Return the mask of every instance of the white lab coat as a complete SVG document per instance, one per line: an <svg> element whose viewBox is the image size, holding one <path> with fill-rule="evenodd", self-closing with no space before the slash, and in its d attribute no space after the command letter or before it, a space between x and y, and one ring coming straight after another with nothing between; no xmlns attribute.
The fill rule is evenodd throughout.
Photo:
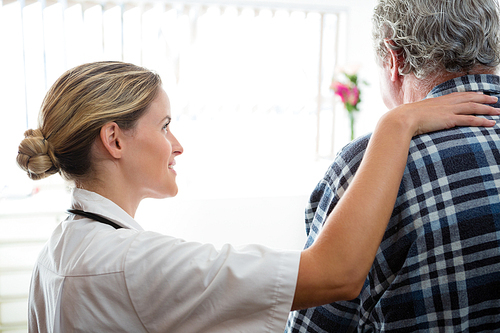
<svg viewBox="0 0 500 333"><path fill-rule="evenodd" d="M42 251L34 267L29 300L29 332L207 332L283 332L291 306L297 279L300 251L275 251L262 246L253 245L237 250L227 244L218 252L213 246L185 241L153 232L143 230L137 222L113 202L93 192L75 189L73 193L73 208L102 215L125 228L117 230L108 225L85 218L71 216L57 227Z"/></svg>

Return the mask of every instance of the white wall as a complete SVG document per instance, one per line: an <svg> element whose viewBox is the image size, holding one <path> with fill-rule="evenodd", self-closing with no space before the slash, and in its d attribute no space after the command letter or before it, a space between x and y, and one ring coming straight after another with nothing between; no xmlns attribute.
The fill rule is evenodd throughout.
<svg viewBox="0 0 500 333"><path fill-rule="evenodd" d="M206 122L173 124L176 134L184 145L185 154L177 159L178 164L180 192L177 198L167 200L164 206L169 208L165 215L171 214L177 217L174 222L160 220L158 224L148 224L149 228L175 235L169 231L179 231L179 236L191 240L204 241L216 243L232 242L241 244L255 242L277 247L301 248L305 238L303 210L308 196L324 173L332 158L314 160L315 123L313 118L291 117L272 120L267 119L264 125L258 117L231 129L216 127L221 124ZM385 109L380 98L378 84L378 68L374 61L371 38L371 16L375 0L315 0L306 2L310 8L342 8L348 10L343 64L361 64L360 78L369 82L370 87L363 87L363 100L356 124L356 134L360 135L370 132ZM240 218L247 224L251 224L250 216L255 216L255 224L263 223L273 227L267 230L267 234L273 234L277 237L267 237L261 228L255 228L255 232L249 231L234 237L229 231L225 240L208 238L206 233L198 233L198 229L203 230L204 226L214 223L214 227L221 230L220 235L237 225ZM335 140L335 152L349 141L347 134L348 121L345 111L338 102L336 109ZM146 222L163 213L163 203L141 205L137 216ZM256 135L268 135L265 146L253 144L252 140L231 140L238 134L245 139ZM281 154L288 162L283 166L270 165L267 161L270 154ZM224 193L231 193L231 197L242 199L230 205L240 209L228 210L224 201L229 197ZM305 1L276 0L272 3L284 6L292 6ZM251 165L251 170L228 177L228 173L239 170L243 165ZM26 176L20 172L8 178L23 178L25 186ZM183 211L189 211L189 219L182 223ZM190 205L198 207L203 206L206 210L191 210ZM37 182L42 186L53 181ZM185 230L180 230L178 224L185 225ZM202 188L198 183L203 179L205 183ZM270 3L258 0L253 2ZM284 136L292 139L283 140ZM204 200L211 203L205 205ZM267 175L273 175L269 180ZM273 127L277 130L269 131ZM227 151L231 151L229 158Z"/></svg>
<svg viewBox="0 0 500 333"><path fill-rule="evenodd" d="M209 242L218 247L228 242L236 246L256 242L274 248L301 249L305 241L304 210L309 195L331 162L331 158L314 159L315 119L306 115L269 118L263 123L257 115L229 129L216 122L206 121L184 121L174 125L175 133L184 145L185 154L177 159L178 180L180 191L176 198L164 200L144 200L135 217L145 228L192 241ZM12 325L12 330L26 319L26 301L22 296L28 290L30 266L43 243L55 225L65 217L64 210L69 206L69 194L60 190L61 184L55 176L35 183L27 181L26 175L19 171L14 174L3 174L0 184L13 182L17 185L7 190L0 188L0 226L3 231L0 237L0 267L21 266L16 270L0 275L0 301L4 301L0 313L0 325ZM360 78L369 82L370 87L363 87L363 100L356 127L356 134L361 135L371 131L381 114L385 111L379 94L378 81L378 69L373 56L371 38L371 15L375 0L276 0L272 2L283 7L305 2L311 9L324 9L339 8L348 9L347 34L344 51L344 64L361 64ZM336 109L335 152L348 142L347 131L348 123L345 110L338 104ZM12 127L14 111L0 108L5 119L4 126ZM0 147L0 151L9 151L2 155L12 163L17 147ZM281 158L287 162L276 166L267 162L272 154ZM34 186L45 188L39 194L30 196ZM265 144L255 144L254 135L264 137ZM16 76L5 80L7 92ZM237 136L249 140L233 140ZM269 3L268 1L258 0L253 2ZM19 250L19 244L24 244L23 250ZM19 141L23 131L19 128ZM218 0L223 3L235 1Z"/></svg>
<svg viewBox="0 0 500 333"><path fill-rule="evenodd" d="M323 175L332 159L314 159L311 141L316 140L310 129L315 129L314 119L290 117L285 120L281 118L274 123L268 118L265 125L256 117L239 126L235 123L233 128L220 128L218 123L203 122L175 124L174 132L184 145L185 154L177 158L178 180L180 191L178 197L161 201L150 200L142 203L136 218L148 228L189 240L212 243L218 246L228 242L237 245L257 242L272 247L302 249L305 240L304 209L309 195ZM356 123L356 135L362 135L372 131L378 119L386 111L379 94L378 70L372 50L371 31L371 17L375 0L360 0L347 3L342 1L342 6L349 6L348 17L348 34L345 52L345 64L360 64L360 79L368 81L369 87L363 86L363 97ZM348 123L346 113L339 102L336 108L335 147L336 152L349 141L346 130ZM251 139L246 141L230 140L239 132L240 137L250 138L254 135L262 136L272 132L266 129L275 127L280 131L274 135L268 134L267 146L255 146ZM289 161L286 168L266 164L268 154L281 154ZM232 173L244 165L253 165L248 173ZM311 5L331 4L331 1L312 1ZM200 139L191 141L193 131ZM232 156L228 160L226 151L231 151ZM204 183L203 187L197 185L201 178ZM208 230L218 230L214 236ZM158 217L161 211L165 212L164 217ZM285 142L280 137L292 138Z"/></svg>
<svg viewBox="0 0 500 333"><path fill-rule="evenodd" d="M188 240L211 243L217 246L227 243L241 245L255 242L276 248L301 249L305 243L304 209L310 194L331 162L331 158L314 159L315 117L281 116L275 119L268 117L264 121L257 115L240 124L233 122L230 129L216 121L198 119L194 122L184 121L173 125L173 131L184 146L186 152L177 158L178 181L180 190L177 197L165 200L147 200L142 203L137 214L137 220L147 228ZM356 135L362 135L372 131L377 120L386 111L379 94L378 70L372 50L371 29L371 18L375 0L335 1L315 1L308 2L311 7L338 6L348 9L344 59L339 65L360 64L360 79L368 81L369 86L363 86L363 97L356 123ZM349 125L346 112L339 103L336 107L335 142L335 152L349 142L346 129ZM268 164L270 154L282 154L286 167ZM264 146L254 144L253 136L259 136L259 142L267 142ZM283 1L274 1L288 5L301 2Z"/></svg>
<svg viewBox="0 0 500 333"><path fill-rule="evenodd" d="M363 93L363 99L358 117L356 132L361 135L372 131L376 123L380 117L386 110L381 98L378 78L379 74L379 67L375 61L372 39L372 20L373 9L377 1L375 0L358 0L356 1L350 1L351 5L349 13L348 27L349 39L348 37L347 56L349 62L361 64L360 78L368 81L369 87L364 88Z"/></svg>

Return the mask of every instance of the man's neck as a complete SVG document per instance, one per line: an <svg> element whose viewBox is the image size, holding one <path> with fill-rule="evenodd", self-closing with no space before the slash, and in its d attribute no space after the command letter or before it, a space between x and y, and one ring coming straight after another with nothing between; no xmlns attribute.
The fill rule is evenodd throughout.
<svg viewBox="0 0 500 333"><path fill-rule="evenodd" d="M409 103L419 101L425 98L430 91L435 87L440 84L458 77L467 75L484 74L495 74L496 68L481 66L469 72L452 73L443 71L437 72L437 73L421 79L416 78L412 73L405 76L402 87L403 93L403 103Z"/></svg>

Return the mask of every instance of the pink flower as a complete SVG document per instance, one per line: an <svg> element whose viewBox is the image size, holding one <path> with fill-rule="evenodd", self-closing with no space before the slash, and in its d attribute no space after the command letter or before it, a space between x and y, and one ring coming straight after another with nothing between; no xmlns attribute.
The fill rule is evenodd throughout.
<svg viewBox="0 0 500 333"><path fill-rule="evenodd" d="M351 88L349 91L349 93L347 99L347 103L351 104L352 106L356 106L359 100L359 90L357 86L355 86ZM345 103L344 100L343 102Z"/></svg>
<svg viewBox="0 0 500 333"><path fill-rule="evenodd" d="M335 95L340 96L345 109L348 111L350 119L351 127L351 140L354 139L354 111L359 111L357 105L360 101L361 92L358 86L358 80L357 69L353 72L349 73L345 71L343 73L348 82L345 84L335 80L333 80L329 88L334 91Z"/></svg>
<svg viewBox="0 0 500 333"><path fill-rule="evenodd" d="M356 106L359 100L359 90L357 86L348 85L341 83L337 81L333 81L330 87L333 91L334 91L336 95L340 96L343 103L345 104L349 104L354 107Z"/></svg>
<svg viewBox="0 0 500 333"><path fill-rule="evenodd" d="M340 96L343 103L345 104L347 99L350 94L350 88L346 85L336 81L334 82L332 82L332 84L330 88L334 91L336 95Z"/></svg>

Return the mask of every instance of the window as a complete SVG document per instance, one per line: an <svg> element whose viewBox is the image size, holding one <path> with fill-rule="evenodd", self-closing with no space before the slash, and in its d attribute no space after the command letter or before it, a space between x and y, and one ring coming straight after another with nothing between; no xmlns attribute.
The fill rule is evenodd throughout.
<svg viewBox="0 0 500 333"><path fill-rule="evenodd" d="M161 1L95 3L88 1L0 1L0 73L0 102L4 121L0 122L0 153L3 157L0 176L0 332L25 331L26 298L31 266L40 248L56 224L63 219L69 204L67 185L56 176L37 182L30 181L15 165L17 147L26 128L37 128L37 115L45 92L65 70L81 63L100 60L120 60L141 65L159 72L171 101L173 117L172 129L186 150L177 160L179 196L165 205L174 221L185 219L203 234L210 231L219 236L227 227L200 226L197 221L209 211L214 221L224 216L227 220L243 219L244 227L254 223L254 228L271 228L269 220L281 229L276 217L287 218L291 211L297 215L296 229L302 234L302 212L307 196L326 168L325 163L318 163L318 156L332 153L330 121L317 122L319 117L331 111L332 99L328 88L336 63L344 59L337 46L344 43L345 12L336 8L315 7L309 0L290 9L284 5L266 6L261 2L235 2L231 4L210 5L202 1L189 3ZM146 226L177 236L183 222L157 221ZM158 203L146 202L136 218L150 221L149 210L158 209ZM277 244L272 231L254 242ZM253 214L241 217L241 204L254 205ZM286 210L285 214L274 212L278 208Z"/></svg>

